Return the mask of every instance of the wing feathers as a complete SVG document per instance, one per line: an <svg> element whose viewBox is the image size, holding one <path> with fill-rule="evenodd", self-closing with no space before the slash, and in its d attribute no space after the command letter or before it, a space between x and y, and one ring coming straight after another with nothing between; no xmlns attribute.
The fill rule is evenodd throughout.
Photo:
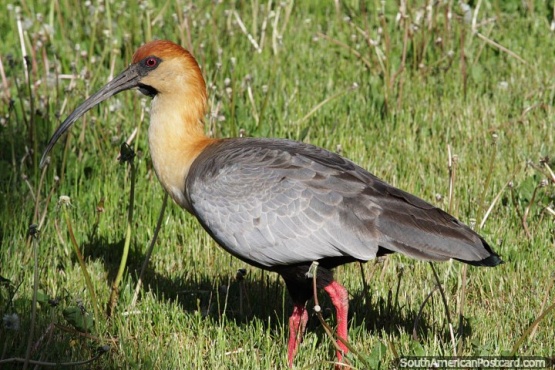
<svg viewBox="0 0 555 370"><path fill-rule="evenodd" d="M186 184L186 192L195 214L203 225L222 247L245 261L264 267L301 263L336 257L349 257L360 260L367 260L375 257L380 247L418 258L433 260L457 259L477 264L495 255L489 246L473 231L445 212L414 196L387 184L368 172L339 156L319 148L301 143L283 140L261 139L229 139L217 142L205 150L192 165Z"/></svg>

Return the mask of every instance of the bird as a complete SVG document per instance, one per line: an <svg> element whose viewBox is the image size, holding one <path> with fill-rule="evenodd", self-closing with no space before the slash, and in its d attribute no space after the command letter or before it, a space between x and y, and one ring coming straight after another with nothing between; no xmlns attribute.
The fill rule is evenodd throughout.
<svg viewBox="0 0 555 370"><path fill-rule="evenodd" d="M333 270L340 265L357 261L364 262L395 252L421 260L436 261L457 260L474 266L496 266L504 261L483 238L469 227L441 209L409 193L392 186L346 158L325 149L302 142L278 138L213 138L205 135L204 118L207 108L206 85L199 65L190 52L172 41L156 40L143 45L134 53L131 63L125 70L77 107L56 130L45 148L41 161L42 167L55 143L80 117L93 107L124 90L136 89L152 99L148 132L149 150L156 175L165 190L178 205L196 217L204 229L223 249L246 263L281 275L293 303L293 310L289 320L289 337L287 345L287 365L292 368L308 320L307 303L314 296L313 281L309 270L314 261L318 263L316 285L329 295L336 311L336 334L339 339L336 354L339 364L347 351L349 293L333 276Z"/></svg>

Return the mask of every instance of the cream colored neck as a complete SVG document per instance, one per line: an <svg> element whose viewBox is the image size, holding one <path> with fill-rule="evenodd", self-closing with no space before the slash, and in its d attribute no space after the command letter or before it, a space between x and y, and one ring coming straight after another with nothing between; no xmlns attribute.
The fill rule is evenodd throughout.
<svg viewBox="0 0 555 370"><path fill-rule="evenodd" d="M158 95L152 100L151 120L148 132L149 145L155 171L159 180L164 188L179 206L192 211L185 195L185 182L192 164L199 154L214 140L205 136L202 120L202 102L192 101L185 99L178 99L181 95L174 94L170 95Z"/></svg>

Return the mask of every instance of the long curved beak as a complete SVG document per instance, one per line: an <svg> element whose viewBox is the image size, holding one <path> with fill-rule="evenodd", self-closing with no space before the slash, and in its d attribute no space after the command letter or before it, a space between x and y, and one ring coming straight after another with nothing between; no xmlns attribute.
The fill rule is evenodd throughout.
<svg viewBox="0 0 555 370"><path fill-rule="evenodd" d="M90 97L74 110L56 130L46 146L40 161L40 168L44 167L47 155L60 137L71 127L74 122L90 109L114 95L122 91L137 87L142 76L138 67L138 64L131 65L111 81Z"/></svg>

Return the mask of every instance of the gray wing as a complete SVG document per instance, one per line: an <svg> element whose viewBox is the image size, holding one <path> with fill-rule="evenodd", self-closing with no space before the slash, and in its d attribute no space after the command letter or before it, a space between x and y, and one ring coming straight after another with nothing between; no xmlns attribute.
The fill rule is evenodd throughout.
<svg viewBox="0 0 555 370"><path fill-rule="evenodd" d="M228 139L217 143L206 149L193 163L186 184L186 193L194 213L204 227L224 249L245 261L264 267L300 263L336 257L347 257L365 261L375 257L380 247L418 258L437 260L455 258L467 261L480 261L490 256L492 252L479 236L451 216L414 196L390 186L351 162L326 150L302 143L275 139Z"/></svg>

